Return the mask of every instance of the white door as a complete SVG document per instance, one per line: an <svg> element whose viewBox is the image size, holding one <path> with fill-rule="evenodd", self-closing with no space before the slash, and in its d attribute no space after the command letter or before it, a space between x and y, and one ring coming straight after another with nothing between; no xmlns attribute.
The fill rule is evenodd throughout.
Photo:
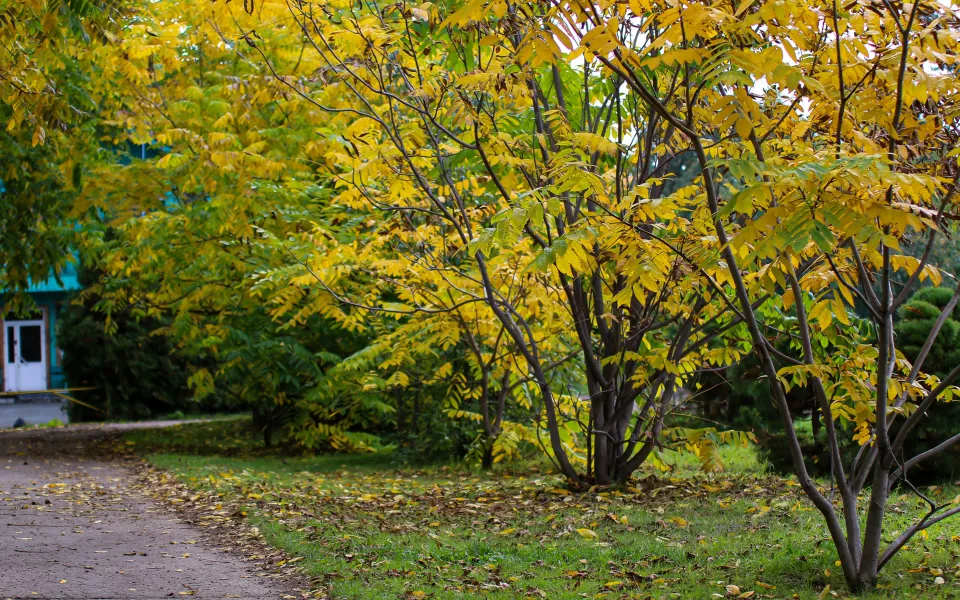
<svg viewBox="0 0 960 600"><path fill-rule="evenodd" d="M46 339L43 320L27 320L25 321L5 321L5 338L6 354L4 364L4 389L9 392L47 390Z"/></svg>

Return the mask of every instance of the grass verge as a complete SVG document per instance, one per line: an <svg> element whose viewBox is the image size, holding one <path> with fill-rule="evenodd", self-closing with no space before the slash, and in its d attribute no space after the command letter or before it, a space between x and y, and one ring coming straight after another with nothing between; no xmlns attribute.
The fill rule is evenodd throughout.
<svg viewBox="0 0 960 600"><path fill-rule="evenodd" d="M826 598L847 596L834 551L822 521L792 480L765 474L746 449L728 451L728 473L701 475L682 459L671 477L645 469L632 487L574 495L562 487L562 479L533 467L522 473L505 469L487 475L458 466L395 468L388 454L280 457L258 447L247 422L234 420L128 433L128 437L153 465L174 473L181 482L243 507L242 516L257 526L271 544L299 558L304 570L330 598L640 598ZM884 570L879 590L864 598L960 598L960 521L949 521L919 537ZM910 494L893 496L888 536L922 514L925 506ZM959 490L953 485L923 490L940 502L949 501Z"/></svg>

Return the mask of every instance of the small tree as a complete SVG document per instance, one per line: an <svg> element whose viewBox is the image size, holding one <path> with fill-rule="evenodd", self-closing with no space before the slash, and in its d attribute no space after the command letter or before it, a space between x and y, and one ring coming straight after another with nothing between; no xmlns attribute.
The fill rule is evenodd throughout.
<svg viewBox="0 0 960 600"><path fill-rule="evenodd" d="M954 201L959 88L951 70L959 36L953 7L937 2L863 4L754 2L507 3L476 1L423 7L397 5L362 13L349 4L288 3L308 45L322 60L323 93L314 93L315 79L277 76L318 110L351 112L359 118L345 161L350 189L390 214L415 215L436 228L412 263L425 256L476 281L470 297L485 299L513 339L542 395L554 454L564 475L581 481L564 441L556 394L544 373L538 324L502 285L519 277L491 275L491 260L539 247L538 265L554 267L540 281L564 306L581 352L591 409L582 429L594 437L585 476L599 483L623 479L655 447L678 385L705 362L706 331L736 332L745 327L781 417L800 486L825 518L849 586L858 591L875 586L880 568L919 531L960 511L931 504L930 511L887 545L882 536L890 485L917 464L960 442L957 435L914 457L902 457L905 442L938 399L951 399L960 365L941 378L921 372L925 359L955 304L958 292L937 319L913 364L896 354L896 313L918 281L942 279L928 252L918 259L896 253L901 239L915 235L931 239ZM808 474L785 391L798 383L810 386L823 418L841 509L835 506ZM664 198L662 182L676 156L695 155L699 177ZM850 422L861 448L851 465L843 465L839 423ZM855 336L846 313L854 305L870 317L871 336ZM792 340L786 353L770 340L782 331ZM738 358L738 346L727 343L723 361ZM905 271L906 284L894 290L894 272ZM870 484L870 500L861 511L860 493ZM839 348L828 357L815 349L833 343Z"/></svg>
<svg viewBox="0 0 960 600"><path fill-rule="evenodd" d="M695 153L701 171L696 192L713 236L704 239L716 252L704 267L723 274L749 332L783 422L799 485L825 518L849 586L857 592L875 587L879 571L917 532L960 512L958 507L936 505L889 543L882 541L890 486L899 480L909 487L908 469L951 448L960 438L955 434L918 456L903 456L904 445L938 400L952 400L960 364L942 378L921 371L960 294L959 287L935 321L915 360L910 364L898 351L895 329L898 312L919 280L941 281L941 273L931 265L930 249L945 214L952 210L956 189L957 105L960 95L951 60L942 57L957 51L957 16L951 6L933 2L867 4L747 2L736 6L684 1L681 5L587 5L560 3L550 15L579 48L628 85L648 109L679 135L676 148ZM787 387L808 384L823 416L841 508L837 508L809 476L786 396ZM859 306L872 320L872 344L848 334L847 306ZM850 465L844 464L838 422L851 422L861 448ZM915 235L931 241L920 259L897 254L901 239ZM759 317L783 315L778 329L791 337L791 353L780 352L770 340L773 324ZM822 360L814 348L846 338L845 348ZM906 284L894 289L894 272L905 271ZM652 48L638 49L634 40L653 38ZM869 483L869 502L861 509L860 495Z"/></svg>
<svg viewBox="0 0 960 600"><path fill-rule="evenodd" d="M544 415L550 450L559 470L573 482L624 482L663 442L664 419L680 404L678 392L687 378L703 366L728 364L739 356L738 346L711 347L712 338L739 332L737 310L722 298L717 281L682 257L701 254L702 247L688 239L692 206L683 191L669 201L655 201L677 155L665 146L676 135L637 98L621 94L623 82L600 67L575 68L559 57L562 32L543 29L551 18L546 7L495 5L487 11L483 2L417 7L401 5L364 9L343 1L318 8L312 3L286 3L318 68L314 77L287 72L270 62L269 44L247 31L244 40L258 51L279 81L317 110L353 118L349 127L323 130L326 135L342 135L342 148L328 155L341 191L334 202L354 210L368 210L396 234L391 247L401 287L410 286L411 312L429 313L453 309L436 298L453 292L450 304L484 303L509 339L505 361L520 361ZM549 371L576 349L582 388L558 387ZM338 280L337 262L318 252L305 261L326 287Z"/></svg>

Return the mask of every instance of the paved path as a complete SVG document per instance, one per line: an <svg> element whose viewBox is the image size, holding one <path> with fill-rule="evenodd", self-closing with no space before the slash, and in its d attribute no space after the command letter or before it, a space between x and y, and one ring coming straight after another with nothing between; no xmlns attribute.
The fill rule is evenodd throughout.
<svg viewBox="0 0 960 600"><path fill-rule="evenodd" d="M285 594L278 582L254 576L240 557L212 548L199 531L176 518L169 511L147 501L136 491L131 474L120 464L89 458L92 448L109 432L102 428L78 427L55 430L0 432L0 598L142 599L179 597L277 599Z"/></svg>

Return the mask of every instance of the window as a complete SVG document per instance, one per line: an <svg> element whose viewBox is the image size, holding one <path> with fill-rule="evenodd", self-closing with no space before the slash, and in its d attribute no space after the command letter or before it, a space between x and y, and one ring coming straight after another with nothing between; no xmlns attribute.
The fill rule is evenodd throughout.
<svg viewBox="0 0 960 600"><path fill-rule="evenodd" d="M42 362L42 329L40 325L25 325L20 327L20 348L21 360L25 362L32 363Z"/></svg>

